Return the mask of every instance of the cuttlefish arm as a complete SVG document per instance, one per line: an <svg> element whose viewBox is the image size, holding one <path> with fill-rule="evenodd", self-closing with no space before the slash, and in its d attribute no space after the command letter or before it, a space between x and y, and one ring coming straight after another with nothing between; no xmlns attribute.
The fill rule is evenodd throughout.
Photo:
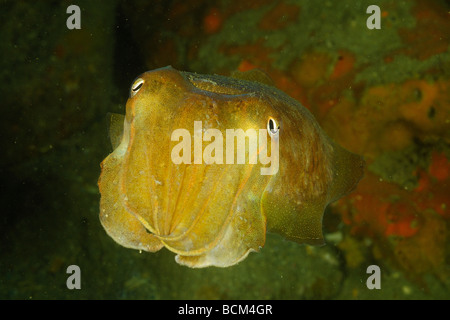
<svg viewBox="0 0 450 320"><path fill-rule="evenodd" d="M122 169L122 157L125 152L129 142L129 124L125 122L125 116L116 114L111 114L110 133L110 137L114 150L101 164L102 173L98 183L100 191L102 195L100 203L100 221L110 237L114 239L119 244L125 247L140 250L152 252L158 251L163 245L155 236L147 232L145 228L133 215L128 212L123 204L121 196L118 189L120 173Z"/></svg>

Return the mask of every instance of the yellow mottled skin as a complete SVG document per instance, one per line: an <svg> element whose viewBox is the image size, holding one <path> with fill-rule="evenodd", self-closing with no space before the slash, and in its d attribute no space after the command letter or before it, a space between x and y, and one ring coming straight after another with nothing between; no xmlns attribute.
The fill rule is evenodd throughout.
<svg viewBox="0 0 450 320"><path fill-rule="evenodd" d="M266 230L275 232L300 243L323 244L322 219L325 206L353 190L363 174L363 161L361 157L345 150L327 137L308 110L294 100L272 86L257 82L258 74L254 72L245 79L245 74L235 78L200 75L178 71L170 67L145 72L139 78L144 80L142 86L132 92L126 106L126 115L123 119L113 116L112 140L116 149L101 163L102 171L99 181L101 195L100 208L100 220L106 231L116 242L125 247L154 252L164 246L177 254L176 259L178 263L192 267L220 266L225 267L233 265L245 258L252 251L257 251L264 245ZM247 150L246 164L173 164L170 151L179 142L170 140L174 129L185 128L194 136L193 121L201 121L204 129L219 129L225 137L225 129L265 129L269 118L275 119L280 128L278 140L267 139L267 149L271 150L271 143L279 143L279 171L273 175L261 175L262 164L248 164L251 156ZM118 129L113 123L124 123ZM121 133L120 144L115 137Z"/></svg>

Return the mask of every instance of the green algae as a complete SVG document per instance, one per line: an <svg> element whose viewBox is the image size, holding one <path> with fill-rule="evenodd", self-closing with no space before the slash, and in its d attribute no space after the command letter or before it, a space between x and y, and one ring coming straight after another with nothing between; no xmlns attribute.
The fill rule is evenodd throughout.
<svg viewBox="0 0 450 320"><path fill-rule="evenodd" d="M391 82L396 83L400 83L407 80L417 78L423 73L432 69L439 70L439 74L448 77L450 74L450 45L446 52L435 55L425 60L416 59L403 55L399 55L395 56L392 62L388 64L383 61L379 61L366 68L356 75L355 82L365 81L367 85L378 85Z"/></svg>
<svg viewBox="0 0 450 320"><path fill-rule="evenodd" d="M380 176L384 180L398 184L406 189L411 190L418 186L418 178L413 174L418 167L424 168L428 167L430 159L430 152L429 148L424 149L414 145L400 151L394 151L382 153L382 154L375 158L374 162L369 165L368 169L372 172Z"/></svg>
<svg viewBox="0 0 450 320"><path fill-rule="evenodd" d="M207 42L203 43L199 49L197 58L193 61L189 62L190 69L200 72L207 70L215 70L226 69L231 70L236 69L241 59L239 56L228 56L220 50L221 46L227 45L231 46L249 44L255 43L262 35L257 26L262 17L274 6L270 5L256 10L251 10L239 12L227 19L221 30L217 35L213 35L209 37Z"/></svg>
<svg viewBox="0 0 450 320"><path fill-rule="evenodd" d="M212 70L235 70L243 58L251 61L251 57L241 57L237 55L228 55L220 50L224 47L256 44L259 40L261 46L267 48L270 57L273 61L272 66L282 71L287 71L292 64L306 51L312 48L317 51L334 53L339 50L343 49L355 54L355 68L362 67L356 76L355 83L365 81L369 86L392 82L399 83L408 79L416 78L421 74L432 69L439 70L441 74L449 75L450 47L446 52L432 56L425 60L419 60L403 55L396 55L391 63L386 63L384 58L394 51L405 47L398 33L398 29L413 29L417 24L411 12L413 2L409 1L380 1L376 4L383 10L388 10L388 16L382 19L381 30L369 30L366 26L366 20L369 15L365 13L366 8L370 5L372 1L338 2L325 1L318 5L314 1L292 0L285 3L298 6L300 11L298 19L278 30L260 30L259 24L264 15L274 8L274 4L268 4L259 8L240 12L235 14L226 20L222 29L218 34L210 36L206 42L199 48L198 57L188 63L190 69L205 72Z"/></svg>
<svg viewBox="0 0 450 320"><path fill-rule="evenodd" d="M209 37L207 42L199 48L198 58L190 62L190 69L199 71L227 69L231 70L236 69L241 59L246 59L250 57L229 56L220 51L223 46L231 45L254 44L258 40L262 41L262 45L271 51L270 57L273 61L273 66L283 71L287 70L291 64L310 48L327 52L345 49L356 54L356 66L377 62L382 63L385 54L403 46L397 32L398 28L411 28L415 27L415 21L410 12L412 4L410 1L397 1L394 6L390 1L380 1L376 4L382 8L388 8L392 10L387 21L383 21L381 30L369 30L366 26L366 21L369 16L366 12L366 8L371 5L372 1L338 2L325 1L318 5L315 1L297 0L286 1L286 3L299 7L300 13L297 20L278 30L260 30L259 24L264 15L273 8L274 4L265 5L259 8L240 12L227 19L219 33Z"/></svg>
<svg viewBox="0 0 450 320"><path fill-rule="evenodd" d="M368 166L368 170L376 174L385 181L396 183L407 190L411 190L417 187L419 178L416 173L418 168L425 170L427 170L430 164L432 152L441 152L445 154L448 159L450 159L450 145L442 140L440 140L432 144L421 144L417 143L398 151L385 152L376 157L372 163Z"/></svg>

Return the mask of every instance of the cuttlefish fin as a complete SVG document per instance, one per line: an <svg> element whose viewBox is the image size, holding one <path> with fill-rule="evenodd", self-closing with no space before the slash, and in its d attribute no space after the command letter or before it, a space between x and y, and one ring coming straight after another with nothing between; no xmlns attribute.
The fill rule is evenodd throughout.
<svg viewBox="0 0 450 320"><path fill-rule="evenodd" d="M114 113L108 113L108 122L109 128L108 130L109 136L113 149L116 149L120 143L123 135L123 130L124 120L125 116L120 114Z"/></svg>
<svg viewBox="0 0 450 320"><path fill-rule="evenodd" d="M322 229L322 220L326 203L323 199L313 199L297 203L291 202L279 202L273 194L267 193L262 196L261 208L267 219L267 230L281 235L287 239L293 241L313 245L323 245L324 241Z"/></svg>
<svg viewBox="0 0 450 320"><path fill-rule="evenodd" d="M243 72L239 71L235 71L231 73L231 77L240 80L244 80L256 82L271 86L275 86L273 82L273 81L268 74L260 69L254 69L247 71Z"/></svg>
<svg viewBox="0 0 450 320"><path fill-rule="evenodd" d="M362 156L353 153L336 145L334 147L334 152L332 161L333 169L333 180L329 194L328 202L332 202L348 194L355 189L358 183L363 176L364 170L365 162Z"/></svg>

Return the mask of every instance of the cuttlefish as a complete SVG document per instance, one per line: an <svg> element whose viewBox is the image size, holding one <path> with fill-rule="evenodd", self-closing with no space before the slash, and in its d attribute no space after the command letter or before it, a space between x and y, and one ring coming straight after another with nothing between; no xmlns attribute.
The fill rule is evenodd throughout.
<svg viewBox="0 0 450 320"><path fill-rule="evenodd" d="M227 77L216 75L203 75L178 71L169 66L142 74L132 83L125 116L112 115L110 134L114 150L101 164L102 171L98 183L101 195L100 206L100 220L108 235L124 247L153 252L165 247L176 254L175 260L180 264L195 268L211 266L229 267L245 259L250 252L260 250L265 244L266 231L277 233L290 240L311 245L323 245L322 218L327 205L353 190L362 176L364 162L362 157L346 150L331 140L320 127L310 112L298 102L274 87L264 73L252 71Z"/></svg>

